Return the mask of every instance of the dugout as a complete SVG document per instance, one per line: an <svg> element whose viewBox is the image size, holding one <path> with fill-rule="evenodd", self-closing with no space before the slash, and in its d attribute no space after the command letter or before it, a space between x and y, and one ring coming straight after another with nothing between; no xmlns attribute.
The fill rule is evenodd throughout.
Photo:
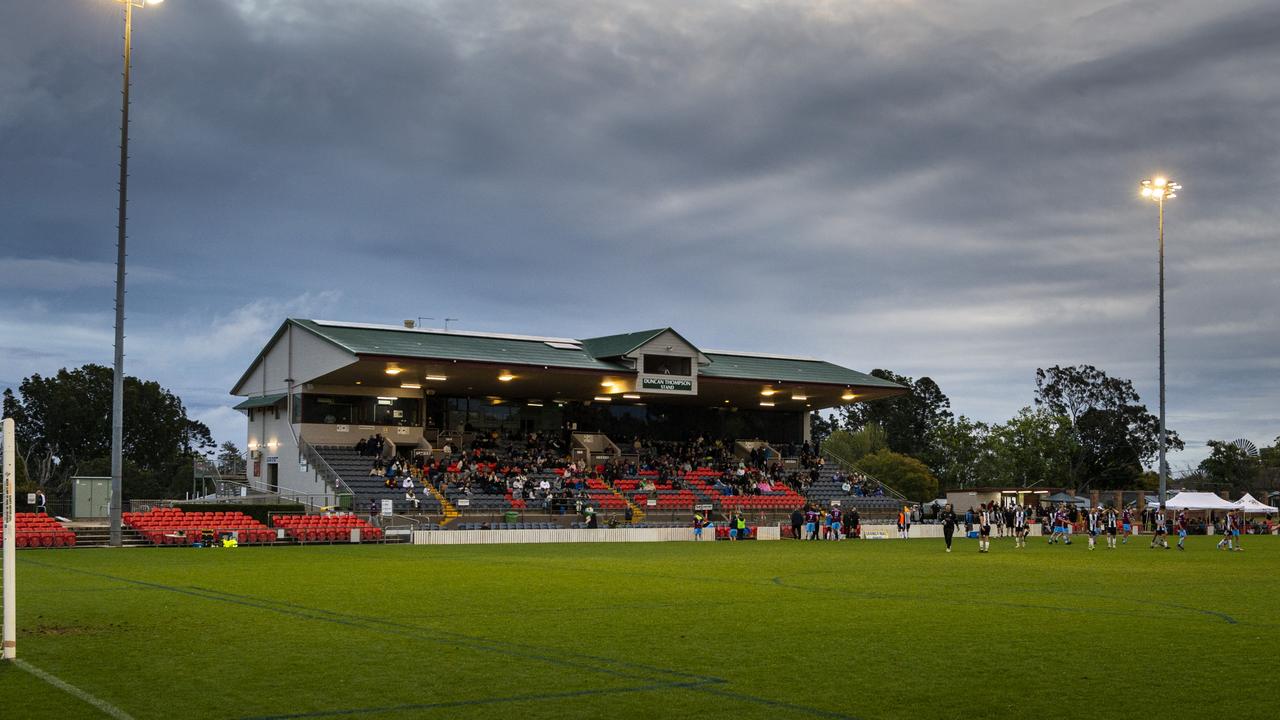
<svg viewBox="0 0 1280 720"><path fill-rule="evenodd" d="M728 438L785 446L809 440L810 413L826 408L906 393L906 389L894 383L817 358L700 348L671 327L582 339L437 329L300 319L287 319L253 360L230 393L245 398L234 408L246 414L249 455L248 480L255 488L290 495L330 492L312 448L319 445L353 445L361 438L380 433L397 447L429 450L483 432L573 432L610 444L638 435L655 439Z"/></svg>

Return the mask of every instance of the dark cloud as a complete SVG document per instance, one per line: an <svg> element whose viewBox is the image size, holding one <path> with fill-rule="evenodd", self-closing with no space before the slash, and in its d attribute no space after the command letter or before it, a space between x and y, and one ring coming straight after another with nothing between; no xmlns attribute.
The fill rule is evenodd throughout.
<svg viewBox="0 0 1280 720"><path fill-rule="evenodd" d="M220 397L286 312L389 323L420 315L461 317L465 327L585 336L670 323L703 345L818 354L863 369L879 366L936 378L961 412L996 421L1030 402L1036 366L1087 361L1129 378L1154 402L1155 288L1154 208L1135 199L1136 181L1156 171L1177 174L1188 190L1169 207L1170 419L1188 439L1245 435L1264 443L1280 432L1275 365L1280 256L1275 237L1280 105L1280 9L1268 2L844 3L333 2L328 0L173 1L138 12L131 221L130 362L176 388L225 434L235 426ZM112 3L67 1L21 4L0 32L0 248L9 275L2 299L22 312L0 326L0 375L15 378L83 361L109 362L119 84L119 13Z"/></svg>

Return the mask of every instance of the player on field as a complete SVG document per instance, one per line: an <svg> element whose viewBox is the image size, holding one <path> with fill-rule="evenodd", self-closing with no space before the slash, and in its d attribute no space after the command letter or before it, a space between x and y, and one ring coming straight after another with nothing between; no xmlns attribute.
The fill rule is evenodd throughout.
<svg viewBox="0 0 1280 720"><path fill-rule="evenodd" d="M837 506L832 506L830 513L830 530L831 534L830 539L834 541L838 541L842 539L842 524L843 514L841 508Z"/></svg>
<svg viewBox="0 0 1280 720"><path fill-rule="evenodd" d="M1239 537L1240 533L1239 526L1239 522L1234 512L1228 512L1224 518L1223 527L1223 537L1217 544L1218 549L1240 550Z"/></svg>
<svg viewBox="0 0 1280 720"><path fill-rule="evenodd" d="M1088 536L1088 549L1091 551L1095 549L1097 536L1101 533L1102 527L1102 517L1101 515L1102 507L1098 506L1089 510L1086 517Z"/></svg>
<svg viewBox="0 0 1280 720"><path fill-rule="evenodd" d="M1167 541L1167 534L1166 515L1162 508L1157 510L1154 516L1155 529L1154 530L1155 534L1150 547L1153 549L1158 545L1167 549L1171 549Z"/></svg>
<svg viewBox="0 0 1280 720"><path fill-rule="evenodd" d="M819 514L817 510L814 506L810 506L806 509L805 516L805 531L809 540L818 540L818 528Z"/></svg>
<svg viewBox="0 0 1280 720"><path fill-rule="evenodd" d="M1185 550L1184 542L1188 532L1189 523L1185 509L1178 511L1175 520L1175 530L1178 536L1177 547L1180 551Z"/></svg>
<svg viewBox="0 0 1280 720"><path fill-rule="evenodd" d="M1118 528L1117 526L1119 521L1117 514L1114 508L1108 508L1105 514L1104 522L1105 530L1107 534L1108 549L1115 549L1116 547Z"/></svg>
<svg viewBox="0 0 1280 720"><path fill-rule="evenodd" d="M1026 509L1019 505L1014 512L1013 527L1014 527L1015 547L1022 548L1026 548L1026 538L1029 532Z"/></svg>
<svg viewBox="0 0 1280 720"><path fill-rule="evenodd" d="M985 553L989 551L992 516L992 512L989 506L984 504L980 506L979 519L979 549L980 553Z"/></svg>
<svg viewBox="0 0 1280 720"><path fill-rule="evenodd" d="M1052 533L1048 541L1049 544L1054 544L1060 541L1066 541L1066 535L1065 526L1067 521L1065 512L1060 505L1052 512Z"/></svg>
<svg viewBox="0 0 1280 720"><path fill-rule="evenodd" d="M1127 507L1123 509L1122 518L1122 524L1123 536L1122 534L1121 544L1127 544L1127 541L1130 535L1134 534L1133 532L1132 511Z"/></svg>
<svg viewBox="0 0 1280 720"><path fill-rule="evenodd" d="M943 526L944 538L946 546L946 552L950 553L955 529L957 522L957 517L951 505L947 504L939 516Z"/></svg>

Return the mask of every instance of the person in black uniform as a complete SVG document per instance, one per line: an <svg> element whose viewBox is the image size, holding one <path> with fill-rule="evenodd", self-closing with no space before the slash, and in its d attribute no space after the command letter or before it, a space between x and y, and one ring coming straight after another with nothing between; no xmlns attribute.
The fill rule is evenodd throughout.
<svg viewBox="0 0 1280 720"><path fill-rule="evenodd" d="M801 508L796 508L792 513L790 518L792 530L792 537L798 540L802 538L802 530L804 523L804 514Z"/></svg>
<svg viewBox="0 0 1280 720"><path fill-rule="evenodd" d="M947 504L944 509L940 512L939 517L942 521L946 548L946 552L951 552L954 531L957 523L957 517L951 505Z"/></svg>

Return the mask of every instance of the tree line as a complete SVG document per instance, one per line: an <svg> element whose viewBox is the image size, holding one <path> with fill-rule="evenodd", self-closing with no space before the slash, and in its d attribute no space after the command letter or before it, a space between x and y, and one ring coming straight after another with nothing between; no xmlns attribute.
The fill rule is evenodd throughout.
<svg viewBox="0 0 1280 720"><path fill-rule="evenodd" d="M69 499L72 476L110 476L112 368L89 363L75 370L62 369L48 378L37 374L23 379L16 391L7 387L3 393L3 415L15 419L19 489L27 493L41 487L52 499ZM124 427L123 448L124 499L178 497L191 485L194 457L210 452L215 445L208 426L189 417L180 397L156 383L127 375L124 381Z"/></svg>
<svg viewBox="0 0 1280 720"><path fill-rule="evenodd" d="M1112 377L1092 365L1037 368L1033 401L1004 423L986 423L953 413L949 399L930 377L910 378L884 369L873 370L871 374L907 387L908 393L889 399L840 407L830 416L813 415L812 435L827 450L913 499L930 499L940 490L979 487L1059 487L1077 490L1155 489L1157 472L1145 469L1157 464L1159 419L1148 411L1129 380ZM1280 476L1280 440L1254 457L1229 442L1209 441L1213 453L1191 474L1178 481L1212 488L1255 491L1274 485ZM1185 444L1174 430L1166 430L1169 451L1182 450Z"/></svg>

